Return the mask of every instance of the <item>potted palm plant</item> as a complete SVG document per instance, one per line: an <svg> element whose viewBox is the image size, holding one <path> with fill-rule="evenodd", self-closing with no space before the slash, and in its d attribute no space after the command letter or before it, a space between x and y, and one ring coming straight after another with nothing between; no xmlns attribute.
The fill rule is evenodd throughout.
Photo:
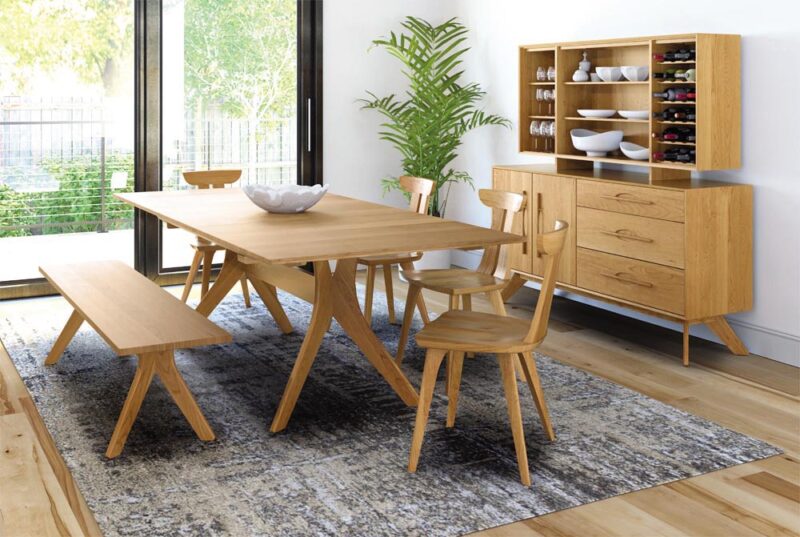
<svg viewBox="0 0 800 537"><path fill-rule="evenodd" d="M457 156L457 151L465 134L471 130L486 125L510 126L510 121L498 115L488 114L478 107L485 93L477 82L463 82L462 56L470 49L465 45L468 29L454 18L436 26L417 17L407 17L402 24L405 31L398 34L391 32L389 37L373 40L373 47L383 48L402 63L403 73L408 79L408 87L401 98L393 94L381 98L368 91L369 99L360 99L364 109L375 110L386 118L379 133L380 138L389 142L401 153L403 172L408 175L423 177L436 181L429 213L435 216L444 216L451 185L460 182L473 186L473 180L467 172L453 169L450 164ZM400 188L397 176L382 179L384 193Z"/></svg>

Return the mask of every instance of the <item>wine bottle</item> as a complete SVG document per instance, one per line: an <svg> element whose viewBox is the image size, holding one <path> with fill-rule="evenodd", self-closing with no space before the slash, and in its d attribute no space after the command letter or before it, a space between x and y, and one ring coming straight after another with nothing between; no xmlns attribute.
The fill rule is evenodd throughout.
<svg viewBox="0 0 800 537"><path fill-rule="evenodd" d="M655 161L677 162L688 163L695 163L696 151L692 149L680 148L674 148L659 152L654 152L652 156Z"/></svg>
<svg viewBox="0 0 800 537"><path fill-rule="evenodd" d="M662 141L669 141L692 142L696 141L695 129L688 127L670 127L663 130L661 134L655 133L652 136L656 139Z"/></svg>
<svg viewBox="0 0 800 537"><path fill-rule="evenodd" d="M665 121L695 121L696 117L694 110L690 109L685 109L670 107L661 112L654 112L652 117Z"/></svg>
<svg viewBox="0 0 800 537"><path fill-rule="evenodd" d="M683 49L667 51L663 53L654 53L653 57L656 62L674 61L678 62L683 61L694 61L696 58L696 54L695 49L689 49L683 48Z"/></svg>
<svg viewBox="0 0 800 537"><path fill-rule="evenodd" d="M696 98L696 91L694 88L676 87L671 87L662 92L654 92L653 97L662 99L668 101L694 101Z"/></svg>

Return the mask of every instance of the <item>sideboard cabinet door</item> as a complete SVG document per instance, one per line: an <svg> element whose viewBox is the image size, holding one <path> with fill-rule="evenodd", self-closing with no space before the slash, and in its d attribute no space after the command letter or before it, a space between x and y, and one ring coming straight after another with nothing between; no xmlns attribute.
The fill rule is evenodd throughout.
<svg viewBox="0 0 800 537"><path fill-rule="evenodd" d="M547 175L532 174L532 194L529 198L529 204L532 220L531 236L534 237L532 244L532 273L539 276L543 276L544 264L544 259L537 255L535 247L535 234L553 231L556 219L564 221L569 225L567 237L561 257L557 277L557 282L574 285L576 280L576 179L571 177Z"/></svg>
<svg viewBox="0 0 800 537"><path fill-rule="evenodd" d="M512 233L525 236L525 242L505 246L505 268L531 273L532 269L532 249L534 245L531 232L532 216L531 204L532 188L532 174L503 169L493 169L493 187L498 190L520 193L525 195L527 202L526 206L521 212L517 214L513 222ZM493 216L499 219L499 214Z"/></svg>

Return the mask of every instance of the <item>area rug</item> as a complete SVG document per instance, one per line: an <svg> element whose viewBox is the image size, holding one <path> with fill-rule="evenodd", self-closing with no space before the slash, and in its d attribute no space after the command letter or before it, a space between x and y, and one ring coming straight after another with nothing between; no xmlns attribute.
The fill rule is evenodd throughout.
<svg viewBox="0 0 800 537"><path fill-rule="evenodd" d="M178 365L218 437L212 444L199 441L158 382L151 387L121 457L109 462L103 455L134 372L135 359L118 359L88 326L81 330L57 365L45 368L41 363L70 312L62 298L42 299L42 307L25 307L9 318L0 319L0 335L105 535L244 535L451 536L497 526L778 454L782 451L766 443L732 431L542 355L536 356L558 439L546 442L527 387L520 385L533 487L521 486L497 362L486 355L465 361L457 427L445 430L446 400L440 378L417 474L408 474L406 466L415 413L401 402L335 323L325 339L287 430L274 436L267 431L310 318L310 305L283 293L280 297L297 332L282 336L255 295L253 309L244 309L241 296L230 295L211 318L233 334L234 343L179 352ZM395 349L400 327L387 323L385 302L376 298L374 327L389 349ZM423 351L411 344L403 367L416 387L422 371Z"/></svg>

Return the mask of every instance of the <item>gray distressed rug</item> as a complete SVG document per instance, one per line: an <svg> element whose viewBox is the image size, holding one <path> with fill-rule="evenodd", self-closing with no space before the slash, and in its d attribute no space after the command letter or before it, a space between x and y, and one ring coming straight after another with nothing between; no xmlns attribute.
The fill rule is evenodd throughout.
<svg viewBox="0 0 800 537"><path fill-rule="evenodd" d="M405 472L415 413L397 398L336 324L327 335L286 431L272 436L268 428L310 317L310 305L283 293L281 299L297 333L282 336L255 295L253 309L244 310L241 296L230 295L211 318L233 334L235 343L179 352L178 365L218 437L212 444L199 441L157 380L150 389L121 457L109 462L103 455L135 370L135 359L118 359L86 324L56 366L45 368L41 364L70 311L62 299L42 299L42 307L20 307L19 314L0 320L0 334L100 526L107 535L245 535L452 536L508 523L778 454L781 450L539 354L538 365L558 438L553 444L546 441L527 387L520 385L533 487L521 486L497 361L484 355L465 361L457 427L445 430L446 400L440 378L417 474ZM384 300L376 298L375 328L390 350L395 348L399 327L388 324ZM403 367L418 387L424 353L411 344Z"/></svg>

